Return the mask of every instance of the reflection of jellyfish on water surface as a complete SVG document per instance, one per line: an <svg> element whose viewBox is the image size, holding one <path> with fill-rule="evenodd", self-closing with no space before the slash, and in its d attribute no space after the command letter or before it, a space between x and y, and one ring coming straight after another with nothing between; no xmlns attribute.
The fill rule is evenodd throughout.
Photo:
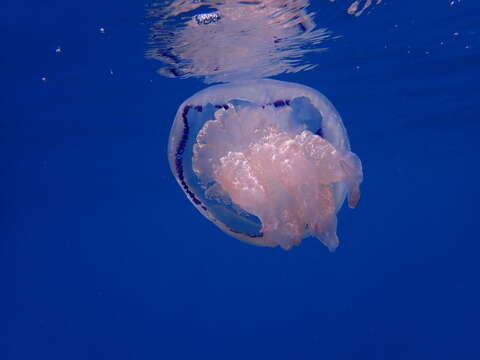
<svg viewBox="0 0 480 360"><path fill-rule="evenodd" d="M309 0L176 0L167 7L152 8L152 16L159 19L153 26L152 38L155 45L148 55L167 64L160 72L171 77L203 77L207 83L228 82L202 90L185 101L179 108L171 131L169 143L169 159L171 168L184 192L201 213L225 232L238 239L261 246L278 246L287 250L307 236L317 237L332 251L339 245L336 230L336 215L348 193L348 205L354 208L360 198L359 185L363 179L360 160L350 150L347 134L340 117L333 106L323 95L311 88L302 85L262 78L285 72L295 72L313 67L299 64L303 54L313 50L326 35L325 30L314 30L315 25L306 10Z"/></svg>

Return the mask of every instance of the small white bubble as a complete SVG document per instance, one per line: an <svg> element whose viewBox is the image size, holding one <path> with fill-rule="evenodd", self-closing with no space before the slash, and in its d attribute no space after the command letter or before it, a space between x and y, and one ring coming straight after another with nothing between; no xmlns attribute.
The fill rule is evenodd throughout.
<svg viewBox="0 0 480 360"><path fill-rule="evenodd" d="M457 32L454 32L453 34L454 36L458 36L461 35Z"/></svg>
<svg viewBox="0 0 480 360"><path fill-rule="evenodd" d="M101 34L105 34L105 28L101 27L100 26L99 31Z"/></svg>
<svg viewBox="0 0 480 360"><path fill-rule="evenodd" d="M43 82L47 82L47 78L48 77L44 76L42 77L41 78L42 83Z"/></svg>
<svg viewBox="0 0 480 360"><path fill-rule="evenodd" d="M114 73L112 69L109 70L110 75L114 75Z"/></svg>
<svg viewBox="0 0 480 360"><path fill-rule="evenodd" d="M359 70L360 68L359 64L358 66L357 64L356 69Z"/></svg>
<svg viewBox="0 0 480 360"><path fill-rule="evenodd" d="M62 52L62 48L59 46L58 45L55 51L57 54L61 53Z"/></svg>

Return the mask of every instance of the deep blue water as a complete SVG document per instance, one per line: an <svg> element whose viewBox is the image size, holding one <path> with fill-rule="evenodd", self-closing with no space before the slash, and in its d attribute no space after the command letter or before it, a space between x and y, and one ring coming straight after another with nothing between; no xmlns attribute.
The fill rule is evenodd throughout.
<svg viewBox="0 0 480 360"><path fill-rule="evenodd" d="M357 19L345 14L346 1L315 0L316 22L342 37L327 43L329 51L310 57L320 65L313 71L276 78L312 86L326 95L342 115L355 153L362 158L365 176L359 207L353 211L343 208L339 215L340 248L332 255L320 242L309 239L291 251L253 247L228 237L199 214L180 190L168 168L166 148L170 126L179 103L206 86L197 80L163 79L154 72L161 65L143 57L148 34L143 1L124 0L101 2L4 0L0 20L1 55L0 186L0 359L116 359L279 359L480 359L479 219L480 183L479 156L480 2L471 0L385 1Z"/></svg>

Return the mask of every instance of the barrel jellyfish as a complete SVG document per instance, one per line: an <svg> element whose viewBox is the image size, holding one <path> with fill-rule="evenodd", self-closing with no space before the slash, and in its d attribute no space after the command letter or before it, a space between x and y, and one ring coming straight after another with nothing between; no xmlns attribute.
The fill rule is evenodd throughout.
<svg viewBox="0 0 480 360"><path fill-rule="evenodd" d="M153 47L147 55L162 61L167 65L159 72L170 77L202 77L206 83L223 82L200 91L183 102L178 109L169 137L168 156L171 169L178 183L192 204L208 219L228 235L254 245L289 249L308 236L317 237L331 252L337 248L339 241L336 233L338 212L347 197L349 207L354 208L360 197L359 186L363 178L361 162L351 150L347 133L340 116L328 99L316 90L303 85L265 78L281 73L310 69L311 65L301 64L301 57L307 52L317 50L319 42L328 34L324 29L316 30L311 14L307 12L308 0L193 0L176 0L166 8L152 10L152 17L157 18L152 31Z"/></svg>

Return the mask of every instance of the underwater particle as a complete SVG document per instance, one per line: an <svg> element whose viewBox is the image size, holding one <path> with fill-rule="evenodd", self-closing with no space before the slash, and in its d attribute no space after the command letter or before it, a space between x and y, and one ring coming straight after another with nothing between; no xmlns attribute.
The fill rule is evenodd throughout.
<svg viewBox="0 0 480 360"><path fill-rule="evenodd" d="M57 48L55 50L56 53L58 54L62 53L62 48L59 46L57 46Z"/></svg>
<svg viewBox="0 0 480 360"><path fill-rule="evenodd" d="M99 31L101 34L105 34L106 31L105 28L101 27L100 26Z"/></svg>
<svg viewBox="0 0 480 360"><path fill-rule="evenodd" d="M356 12L355 15L357 17L361 15L362 15L363 12L372 5L372 1L370 0L366 0L362 9Z"/></svg>
<svg viewBox="0 0 480 360"><path fill-rule="evenodd" d="M347 12L350 16L351 15L355 14L357 12L359 5L360 2L359 1L355 1L348 7Z"/></svg>
<svg viewBox="0 0 480 360"><path fill-rule="evenodd" d="M43 82L47 82L47 80L48 80L46 76L42 76L44 77L41 77L41 81Z"/></svg>
<svg viewBox="0 0 480 360"><path fill-rule="evenodd" d="M371 0L365 0L363 4L363 7L360 8L361 1L360 0L356 0L348 7L347 12L349 15L353 15L357 17L363 14L369 7L373 5L373 1ZM376 0L376 1L375 5L379 5L382 1L383 0Z"/></svg>
<svg viewBox="0 0 480 360"><path fill-rule="evenodd" d="M287 249L299 244L303 238L314 236L332 251L338 247L336 214L341 207L347 194L349 207L355 207L360 197L359 185L363 179L361 163L357 156L351 152L346 131L339 115L329 101L317 91L302 85L266 79L260 79L213 86L204 90L188 99L180 106L171 131L169 142L169 160L171 168L180 186L193 205L208 219L232 237L255 245L272 247L277 246Z"/></svg>

